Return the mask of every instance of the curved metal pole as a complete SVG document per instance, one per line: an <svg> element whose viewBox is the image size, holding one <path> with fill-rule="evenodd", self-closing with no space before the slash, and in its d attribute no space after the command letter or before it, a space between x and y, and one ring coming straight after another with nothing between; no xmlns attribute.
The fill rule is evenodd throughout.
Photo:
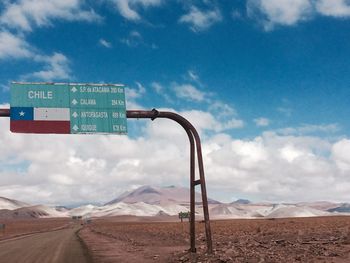
<svg viewBox="0 0 350 263"><path fill-rule="evenodd" d="M204 169L200 138L197 131L191 123L186 119L180 115L172 112L159 112L155 109L151 111L127 111L127 118L132 117L139 115L141 116L151 114L153 113L153 118L150 119L161 118L166 118L171 119L179 123L185 130L189 129L194 137L195 139L197 151L199 172L200 178L199 182L194 180L194 184L201 184L202 200L204 217L206 234L207 244L208 253L212 253L213 249L212 244L212 239L210 223L208 206L206 186L204 173Z"/></svg>
<svg viewBox="0 0 350 263"><path fill-rule="evenodd" d="M190 142L190 250L192 253L196 253L195 238L195 147L193 135L189 129L182 122L180 124L186 132ZM152 121L158 117L159 117L159 113L156 109L151 111L127 111L127 118L148 118L152 120Z"/></svg>
<svg viewBox="0 0 350 263"><path fill-rule="evenodd" d="M191 223L190 227L191 237L191 252L196 252L195 243L195 195L194 188L196 184L201 184L202 200L205 224L207 244L208 253L212 253L212 240L210 223L209 218L208 203L207 198L206 185L205 181L203 160L201 146L201 142L198 133L192 124L186 119L180 115L175 113L169 112L160 112L154 109L152 111L148 111L130 110L127 111L127 118L149 118L153 120L157 118L168 118L173 120L180 124L185 130L187 134L190 141L190 153L191 155L190 166L191 195L190 193L191 205L190 209L191 211ZM200 176L200 180L196 181L195 178L195 174L194 139L196 144L198 159L199 172ZM10 117L10 109L0 109L0 117Z"/></svg>
<svg viewBox="0 0 350 263"><path fill-rule="evenodd" d="M201 190L202 196L203 209L204 213L205 226L207 241L208 254L213 252L212 241L211 236L212 238L210 223L209 215L208 202L206 186L205 178L204 173L204 166L202 152L201 145L201 141L199 135L197 131L192 124L190 124L192 133L193 133L196 143L197 153L198 159L198 163L200 179Z"/></svg>

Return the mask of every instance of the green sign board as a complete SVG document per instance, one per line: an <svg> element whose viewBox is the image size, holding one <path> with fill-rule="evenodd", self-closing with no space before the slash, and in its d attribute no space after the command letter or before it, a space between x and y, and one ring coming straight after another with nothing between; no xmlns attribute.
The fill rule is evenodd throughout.
<svg viewBox="0 0 350 263"><path fill-rule="evenodd" d="M103 133L126 134L127 130L125 95L125 86L114 84L91 84L69 83L12 83L11 88L11 131L16 132L49 133L70 133L74 134L85 133Z"/></svg>

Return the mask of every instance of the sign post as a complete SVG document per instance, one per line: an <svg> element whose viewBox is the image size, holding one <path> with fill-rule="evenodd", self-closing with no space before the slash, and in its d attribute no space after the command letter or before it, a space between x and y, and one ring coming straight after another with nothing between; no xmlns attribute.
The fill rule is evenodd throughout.
<svg viewBox="0 0 350 263"><path fill-rule="evenodd" d="M125 94L125 86L116 84L91 84L69 83L12 83L11 90L11 100L10 131L20 133L46 133L69 134L92 133L103 133L126 134L127 130Z"/></svg>

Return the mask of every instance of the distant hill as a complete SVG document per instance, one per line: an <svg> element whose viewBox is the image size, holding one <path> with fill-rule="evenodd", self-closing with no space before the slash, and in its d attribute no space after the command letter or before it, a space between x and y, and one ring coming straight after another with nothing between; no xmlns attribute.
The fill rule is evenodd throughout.
<svg viewBox="0 0 350 263"><path fill-rule="evenodd" d="M300 217L308 217L323 216L330 215L330 213L325 211L320 210L305 206L302 206L289 205L281 207L276 207L271 213L266 216L268 218L281 218Z"/></svg>
<svg viewBox="0 0 350 263"><path fill-rule="evenodd" d="M326 210L330 212L345 213L350 213L350 204L348 203L343 203L345 204L340 204L342 205Z"/></svg>
<svg viewBox="0 0 350 263"><path fill-rule="evenodd" d="M132 204L134 203L143 202L147 204L160 205L174 204L183 205L189 205L190 199L190 192L189 188L172 186L168 187L160 187L146 186L142 186L133 191L124 193L115 199L105 204L106 205L115 204L120 202ZM201 194L196 192L195 197L196 203L201 203ZM219 204L220 202L212 199L208 199L208 203L213 204Z"/></svg>
<svg viewBox="0 0 350 263"><path fill-rule="evenodd" d="M142 186L132 191L126 192L115 199L102 206L89 204L70 209L63 207L59 207L40 205L31 205L27 203L11 199L0 197L0 219L14 219L37 218L82 216L87 217L129 216L146 217L162 217L177 216L179 212L185 212L190 210L190 189L183 187L178 187L174 186L166 187ZM255 218L278 218L301 217L323 216L332 215L350 215L350 203L334 203L325 201L292 203L253 203L245 199L239 199L231 203L221 203L215 200L209 199L209 210L211 219ZM196 219L203 218L203 212L201 200L201 193L195 193L196 203Z"/></svg>
<svg viewBox="0 0 350 263"><path fill-rule="evenodd" d="M241 206L236 204L219 204L214 206L210 209L210 213L211 217L218 218L255 218L262 217L262 215L254 209L250 209L250 207Z"/></svg>
<svg viewBox="0 0 350 263"><path fill-rule="evenodd" d="M249 204L252 202L246 199L239 199L235 201L230 204L241 204L246 205L244 204Z"/></svg>
<svg viewBox="0 0 350 263"><path fill-rule="evenodd" d="M300 206L306 206L321 210L326 211L330 211L328 210L334 208L339 207L339 203L335 203L326 201L318 201L316 202L304 202L298 203L295 205Z"/></svg>
<svg viewBox="0 0 350 263"><path fill-rule="evenodd" d="M1 210L0 211L0 218L13 219L23 219L33 218L54 217L65 217L68 215L59 211L58 211L54 208L41 205L37 205L39 206L31 206L23 207L12 210L5 209Z"/></svg>
<svg viewBox="0 0 350 263"><path fill-rule="evenodd" d="M39 209L33 209L25 207L24 207L22 208L21 208L13 210L0 210L0 218L13 219L23 219L36 218L47 217L50 215L44 211L42 211Z"/></svg>
<svg viewBox="0 0 350 263"><path fill-rule="evenodd" d="M6 209L10 210L17 209L23 207L30 206L29 204L19 201L16 200L3 197L0 197L0 210L2 209Z"/></svg>

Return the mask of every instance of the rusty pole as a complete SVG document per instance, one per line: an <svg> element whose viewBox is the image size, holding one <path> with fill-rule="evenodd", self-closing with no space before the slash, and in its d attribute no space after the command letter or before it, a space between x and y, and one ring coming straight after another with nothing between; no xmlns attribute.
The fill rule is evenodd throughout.
<svg viewBox="0 0 350 263"><path fill-rule="evenodd" d="M178 123L183 127L186 132L190 142L190 251L194 253L196 252L195 239L195 145L193 135L186 125L183 123ZM138 110L127 111L127 118L147 118L153 121L157 118L162 118L161 113L154 109L151 111L136 111Z"/></svg>
<svg viewBox="0 0 350 263"><path fill-rule="evenodd" d="M205 178L204 171L204 167L202 154L201 143L199 135L195 128L190 124L192 126L191 130L195 138L197 150L198 161L200 180L201 190L202 196L202 200L204 216L205 226L207 241L207 245L208 253L212 254L213 250L212 243L212 238L209 215L208 201L207 194Z"/></svg>
<svg viewBox="0 0 350 263"><path fill-rule="evenodd" d="M188 136L190 143L190 206L191 218L190 222L191 244L191 252L196 252L195 241L195 186L199 184L201 185L202 199L203 209L205 224L207 247L208 253L212 253L213 248L212 245L212 240L211 229L210 225L208 204L204 171L203 159L202 154L200 137L199 137L198 133L192 124L186 119L180 115L175 113L169 112L160 112L154 109L152 111L148 111L130 110L127 111L127 118L148 118L152 120L159 118L166 118L171 119L175 121L181 125L185 130ZM198 163L200 179L195 181L195 146L196 144L198 159ZM10 117L10 109L0 109L0 117Z"/></svg>
<svg viewBox="0 0 350 263"><path fill-rule="evenodd" d="M201 185L202 201L204 217L206 234L207 248L208 253L213 253L211 228L210 224L208 204L206 186L205 180L203 160L201 147L201 143L199 135L197 131L191 123L186 119L180 115L172 112L160 112L158 117L171 119L177 122L181 125L186 129L189 129L194 137L196 144L198 159L198 163L200 179L195 181L194 182L194 186L199 184Z"/></svg>
<svg viewBox="0 0 350 263"><path fill-rule="evenodd" d="M150 119L161 118L166 118L171 119L175 121L181 125L186 131L186 132L190 131L195 139L197 151L198 159L198 163L200 179L198 180L191 180L191 190L194 189L194 186L199 184L201 185L202 199L205 227L208 253L212 253L213 249L212 244L212 239L210 223L209 214L207 195L205 179L204 173L204 169L200 138L197 131L191 123L186 119L180 115L172 112L159 112L155 109L151 111L127 111L127 116L128 118L132 116L136 119L135 115L151 114L153 111L154 117ZM190 204L194 206L194 202Z"/></svg>

